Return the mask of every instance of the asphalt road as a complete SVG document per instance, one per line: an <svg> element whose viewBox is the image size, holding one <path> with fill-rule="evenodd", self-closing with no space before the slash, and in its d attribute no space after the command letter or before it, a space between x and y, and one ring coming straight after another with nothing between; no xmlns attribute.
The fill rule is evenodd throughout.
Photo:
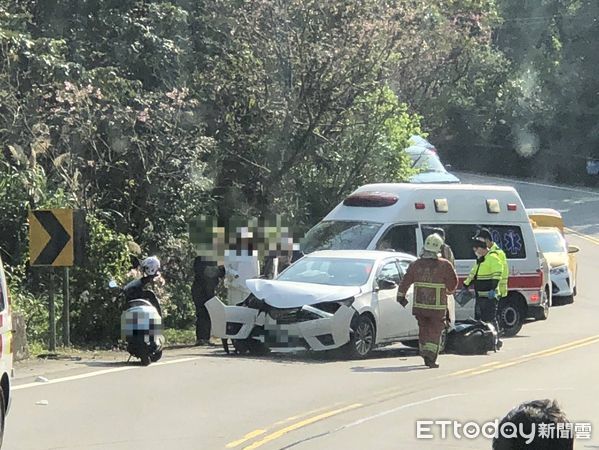
<svg viewBox="0 0 599 450"><path fill-rule="evenodd" d="M596 405L599 398L599 325L599 308L594 277L599 271L599 239L571 234L570 241L582 248L579 254L579 294L574 304L552 308L548 321L528 323L517 338L507 339L500 353L478 356L441 355L439 370L424 369L413 351L399 345L379 350L366 361L344 361L320 356L298 355L278 355L262 358L228 357L218 349L186 349L169 352L163 362L144 368L118 361L99 361L30 367L16 380L4 444L4 449L285 449L398 449L491 448L488 439L441 438L440 428L433 428L434 440L416 438L416 420L493 421L522 401L541 398L557 398L572 421L589 422L599 428L599 412ZM599 194L524 184L518 187L527 206L550 206L562 210L568 226L580 233L599 236ZM599 429L591 440L577 441L576 449L599 448ZM34 382L34 376L46 374L49 383ZM47 405L35 404L46 399Z"/></svg>

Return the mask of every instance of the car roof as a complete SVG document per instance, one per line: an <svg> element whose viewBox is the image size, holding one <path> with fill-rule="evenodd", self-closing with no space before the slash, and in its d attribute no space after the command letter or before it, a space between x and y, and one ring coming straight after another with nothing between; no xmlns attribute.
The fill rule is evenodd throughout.
<svg viewBox="0 0 599 450"><path fill-rule="evenodd" d="M406 147L405 151L410 154L417 155L423 154L428 155L438 156L436 152L433 149L422 146L411 146L407 148Z"/></svg>
<svg viewBox="0 0 599 450"><path fill-rule="evenodd" d="M518 192L511 186L489 185L459 184L452 185L440 184L421 184L399 183L377 183L371 184L363 185L356 189L351 195L359 193L370 192L383 192L393 194L405 194L409 192L417 192L432 191L441 195L441 191L446 192L452 191L467 192L481 192L486 194L503 192L510 194L514 194Z"/></svg>
<svg viewBox="0 0 599 450"><path fill-rule="evenodd" d="M389 258L415 259L415 256L406 253L377 250L321 250L310 253L307 257L336 258L362 259L375 260L381 260Z"/></svg>
<svg viewBox="0 0 599 450"><path fill-rule="evenodd" d="M533 228L534 233L550 234L553 233L559 234L561 236L562 234L559 228L555 227L535 227L537 228Z"/></svg>
<svg viewBox="0 0 599 450"><path fill-rule="evenodd" d="M556 217L560 217L561 218L562 216L560 212L554 209L548 208L526 208L526 213L529 215L544 215Z"/></svg>

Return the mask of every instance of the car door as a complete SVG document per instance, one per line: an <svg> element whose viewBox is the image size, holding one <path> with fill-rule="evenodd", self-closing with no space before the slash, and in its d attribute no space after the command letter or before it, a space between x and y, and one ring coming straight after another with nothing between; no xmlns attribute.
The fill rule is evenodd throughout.
<svg viewBox="0 0 599 450"><path fill-rule="evenodd" d="M406 300L408 301L408 305L406 305L405 310L407 316L405 320L406 324L406 328L408 331L407 335L411 337L418 336L419 330L418 323L416 319L413 314L413 298L414 290L412 285L408 291L406 295ZM399 259L398 263L400 270L400 276L402 279L413 260L407 260Z"/></svg>
<svg viewBox="0 0 599 450"><path fill-rule="evenodd" d="M392 289L380 289L379 284L380 280L387 280L392 281L398 285L401 280L401 273L396 260L387 260L382 264L375 277L374 294L376 298L379 320L377 332L380 342L392 340L410 335L412 324L411 309L411 305L405 308L396 302L398 287L396 286Z"/></svg>

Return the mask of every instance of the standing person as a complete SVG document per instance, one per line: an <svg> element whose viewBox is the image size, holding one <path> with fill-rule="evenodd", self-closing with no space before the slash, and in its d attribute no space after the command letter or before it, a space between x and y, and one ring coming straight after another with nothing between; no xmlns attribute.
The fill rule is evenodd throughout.
<svg viewBox="0 0 599 450"><path fill-rule="evenodd" d="M487 247L486 241L474 237L472 240L472 247L477 259L468 277L464 282L464 288L469 289L473 284L476 296L475 313L475 318L494 325L497 330L497 320L496 322L498 291L503 269L501 262L496 253L491 253Z"/></svg>
<svg viewBox="0 0 599 450"><path fill-rule="evenodd" d="M270 279L274 279L284 270L291 264L291 260L293 256L293 250L285 250L284 248L280 248L275 251L270 251L264 259L263 271L262 278Z"/></svg>
<svg viewBox="0 0 599 450"><path fill-rule="evenodd" d="M423 227L423 232L425 237L428 235L435 233L441 237L443 241L443 246L441 250L441 257L447 260L455 267L455 259L454 254L450 246L446 242L446 237L445 230L440 227L430 227L426 226L428 227Z"/></svg>
<svg viewBox="0 0 599 450"><path fill-rule="evenodd" d="M281 238L279 242L276 243L276 251L270 254L272 259L271 268L271 278L275 278L291 264L293 256L294 245L293 244L293 237L289 237L285 233Z"/></svg>
<svg viewBox="0 0 599 450"><path fill-rule="evenodd" d="M419 333L420 353L424 360L425 365L432 369L439 367L436 362L439 352L439 346L447 314L447 295L454 292L458 284L458 278L455 270L450 262L440 257L440 252L443 245L443 240L437 233L427 236L420 258L410 265L398 289L397 300L404 308L408 303L405 297L408 290L413 283L414 293L413 313L419 324Z"/></svg>
<svg viewBox="0 0 599 450"><path fill-rule="evenodd" d="M455 259L454 254L450 246L446 242L446 237L445 232L443 228L433 228L433 232L438 234L443 240L443 245L441 249L441 257L449 261L455 269Z"/></svg>
<svg viewBox="0 0 599 450"><path fill-rule="evenodd" d="M254 249L253 240L253 233L246 228L242 228L237 234L236 243L234 246L225 252L225 280L227 288L227 299L229 305L236 305L244 301L249 296L250 292L246 285L247 279L259 278L260 274L260 267L257 253Z"/></svg>
<svg viewBox="0 0 599 450"><path fill-rule="evenodd" d="M483 228L477 233L476 237L483 240L485 242L490 253L496 254L500 261L502 266L502 274L498 289L499 293L498 300L507 297L508 291L509 267L505 253L493 240L492 233L487 228Z"/></svg>
<svg viewBox="0 0 599 450"><path fill-rule="evenodd" d="M215 292L220 280L225 275L224 266L218 266L217 261L205 256L199 256L194 259L193 269L194 271L194 280L192 286L192 296L196 312L196 345L210 345L211 323L209 314L205 304L206 302L215 296Z"/></svg>

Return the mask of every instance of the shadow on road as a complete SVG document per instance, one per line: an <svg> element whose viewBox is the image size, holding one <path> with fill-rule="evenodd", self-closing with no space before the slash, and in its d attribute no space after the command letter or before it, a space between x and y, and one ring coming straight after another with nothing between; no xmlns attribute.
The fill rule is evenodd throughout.
<svg viewBox="0 0 599 450"><path fill-rule="evenodd" d="M228 355L221 349L202 355L206 357L221 358L233 358L251 360L261 360L276 363L291 364L295 363L300 364L324 364L351 360L339 350L319 352L304 351L293 353L286 353L273 351L266 355L236 354L232 353ZM418 356L418 350L410 348L401 347L399 348L383 348L374 350L366 359L367 360L398 358L405 359L408 357Z"/></svg>
<svg viewBox="0 0 599 450"><path fill-rule="evenodd" d="M115 368L128 366L132 365L141 364L139 360L133 359L128 363L126 360L122 361L80 361L75 364L84 365L90 367Z"/></svg>
<svg viewBox="0 0 599 450"><path fill-rule="evenodd" d="M351 370L357 373L371 373L375 372L386 373L394 373L407 372L419 370L428 370L428 367L421 365L412 365L408 366L384 367L352 367Z"/></svg>

